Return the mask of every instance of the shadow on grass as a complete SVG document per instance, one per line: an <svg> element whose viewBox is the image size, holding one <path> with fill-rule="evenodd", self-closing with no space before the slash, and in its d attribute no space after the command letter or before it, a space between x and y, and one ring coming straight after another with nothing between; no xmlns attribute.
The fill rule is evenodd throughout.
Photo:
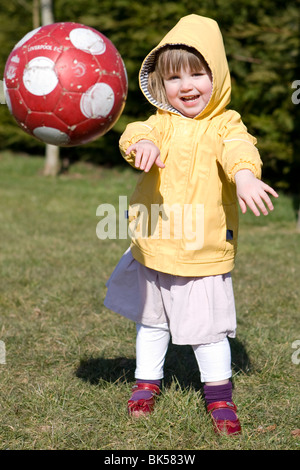
<svg viewBox="0 0 300 470"><path fill-rule="evenodd" d="M82 359L75 373L78 378L93 385L97 385L101 379L109 382L127 383L134 381L135 362L134 358L119 357L111 359L100 357L94 358ZM175 378L181 389L192 388L198 391L202 389L198 368L192 348L189 346L179 346L170 344L167 354L165 364L165 370L164 385L168 388ZM230 339L231 350L232 354L232 366L234 374L241 372L245 374L251 373L251 363L245 348L241 342L237 339Z"/></svg>
<svg viewBox="0 0 300 470"><path fill-rule="evenodd" d="M100 357L98 358L94 358L82 359L75 373L76 376L86 382L96 385L98 384L100 380L104 380L108 382L120 382L122 383L134 381L135 359L123 357L118 357L111 359Z"/></svg>

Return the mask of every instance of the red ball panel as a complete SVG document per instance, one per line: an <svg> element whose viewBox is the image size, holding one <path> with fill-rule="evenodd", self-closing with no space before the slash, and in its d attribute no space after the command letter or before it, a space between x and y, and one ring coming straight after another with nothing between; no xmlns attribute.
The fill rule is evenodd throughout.
<svg viewBox="0 0 300 470"><path fill-rule="evenodd" d="M35 111L48 113L54 110L57 101L61 95L61 90L59 86L56 86L54 90L50 93L46 95L38 96L31 93L25 88L23 84L19 86L19 90L27 106L31 111Z"/></svg>
<svg viewBox="0 0 300 470"><path fill-rule="evenodd" d="M78 124L75 129L70 131L70 136L71 140L77 144L80 142L85 143L91 141L91 135L93 140L93 138L100 137L106 133L111 127L108 125L110 124L107 120L103 119L93 120L88 120L84 121Z"/></svg>
<svg viewBox="0 0 300 470"><path fill-rule="evenodd" d="M72 126L79 123L85 118L80 110L80 106L81 94L77 93L63 93L58 101L54 110L53 111L56 116L65 123L69 126Z"/></svg>
<svg viewBox="0 0 300 470"><path fill-rule="evenodd" d="M28 112L28 108L21 95L18 89L10 89L8 93L8 95L7 102L9 99L9 101L8 105L11 106L11 111L15 118L19 123L24 122L25 122Z"/></svg>
<svg viewBox="0 0 300 470"><path fill-rule="evenodd" d="M84 92L100 79L101 70L95 57L89 55L83 51L71 48L69 50L65 51L61 57L56 61L55 70L61 85L63 89L72 92Z"/></svg>
<svg viewBox="0 0 300 470"><path fill-rule="evenodd" d="M29 129L33 129L33 130L37 127L45 126L46 127L52 127L57 128L62 131L68 133L68 126L64 123L56 116L52 113L46 114L47 113L32 112L27 115L26 121L25 119L25 124Z"/></svg>

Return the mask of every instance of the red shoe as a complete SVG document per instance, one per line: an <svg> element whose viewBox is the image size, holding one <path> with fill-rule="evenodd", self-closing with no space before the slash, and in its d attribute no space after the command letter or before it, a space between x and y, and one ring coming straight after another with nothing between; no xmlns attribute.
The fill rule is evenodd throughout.
<svg viewBox="0 0 300 470"><path fill-rule="evenodd" d="M237 408L233 402L219 401L211 404L207 406L207 410L210 414L213 421L215 433L224 434L230 435L233 434L241 434L241 426L238 418L236 414ZM212 412L218 409L226 409L226 408L231 410L235 413L236 419L234 420L226 420L218 419L214 418Z"/></svg>
<svg viewBox="0 0 300 470"><path fill-rule="evenodd" d="M132 391L133 392L144 390L152 391L152 396L148 399L144 399L134 400L132 399L128 400L128 411L129 415L136 417L145 416L149 415L153 411L155 403L155 397L159 395L160 391L159 387L155 384L143 383L138 383L133 386Z"/></svg>

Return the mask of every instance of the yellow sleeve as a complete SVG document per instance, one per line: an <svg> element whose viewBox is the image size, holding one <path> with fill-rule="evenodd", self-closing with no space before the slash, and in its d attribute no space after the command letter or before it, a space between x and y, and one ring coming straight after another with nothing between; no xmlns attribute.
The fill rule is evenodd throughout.
<svg viewBox="0 0 300 470"><path fill-rule="evenodd" d="M126 155L126 151L129 146L143 139L151 140L155 145L160 148L161 144L162 126L162 119L159 113L154 114L150 118L145 121L139 121L131 123L127 126L124 132L121 136L119 143L119 147L122 155L128 163L134 166L134 153L132 152L128 155Z"/></svg>
<svg viewBox="0 0 300 470"><path fill-rule="evenodd" d="M222 148L218 160L222 167L229 181L234 182L234 177L238 170L247 169L252 171L257 178L261 178L261 172L262 162L256 146L257 141L255 137L248 133L246 126L242 122L241 117L237 112L228 110L224 113L218 132L221 138L221 144Z"/></svg>

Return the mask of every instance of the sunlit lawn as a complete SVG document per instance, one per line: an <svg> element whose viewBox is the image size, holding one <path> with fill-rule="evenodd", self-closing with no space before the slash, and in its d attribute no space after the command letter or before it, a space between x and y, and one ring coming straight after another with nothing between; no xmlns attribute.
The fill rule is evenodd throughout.
<svg viewBox="0 0 300 470"><path fill-rule="evenodd" d="M135 356L135 325L104 308L105 283L113 268L129 244L129 240L99 240L96 235L97 218L96 211L100 204L109 203L117 207L120 194L130 197L138 175L131 168L119 169L97 168L84 164L74 165L68 174L53 178L42 177L43 159L4 153L0 156L0 270L0 338L6 348L6 364L0 364L0 449L51 449L150 450L291 449L299 449L299 358L296 347L300 337L299 323L300 233L296 231L295 213L292 198L283 195L275 202L276 210L270 216L257 219L249 214L241 218L240 241L236 267L233 273L238 319L238 335L232 342L234 370L234 394L243 428L243 435L234 439L220 438L214 434L204 408L196 363L189 347L170 346L167 358L164 388L154 413L149 419L137 421L127 418L126 404L134 378Z"/></svg>

